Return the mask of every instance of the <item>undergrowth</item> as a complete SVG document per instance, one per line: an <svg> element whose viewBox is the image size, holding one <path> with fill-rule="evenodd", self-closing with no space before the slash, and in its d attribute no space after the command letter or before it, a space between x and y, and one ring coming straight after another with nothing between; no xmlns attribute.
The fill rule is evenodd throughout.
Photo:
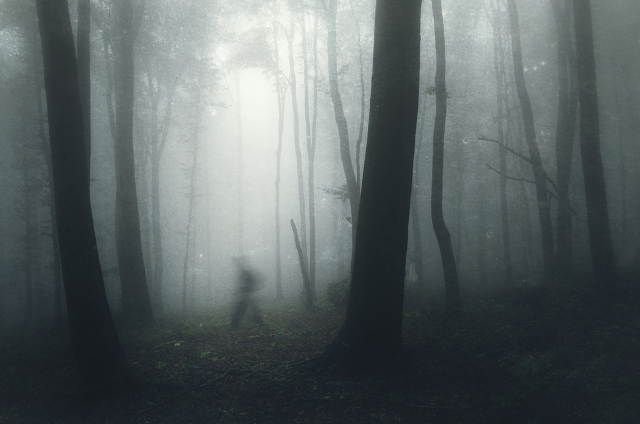
<svg viewBox="0 0 640 424"><path fill-rule="evenodd" d="M88 404L78 403L74 397L79 381L67 332L15 331L0 336L0 423L334 423L404 422L427 423L640 423L640 305L622 296L604 303L590 290L565 288L556 290L532 288L501 295L469 297L462 317L447 318L438 302L407 303L404 313L404 342L415 367L406 379L386 380L374 376L341 380L318 371L315 360L339 330L343 317L328 301L309 311L297 302L272 302L263 305L265 326L253 326L246 317L238 331L231 331L228 310L213 309L187 315L169 314L147 328L128 328L119 323L119 334L132 368L147 381L157 383L152 390L134 391Z"/></svg>

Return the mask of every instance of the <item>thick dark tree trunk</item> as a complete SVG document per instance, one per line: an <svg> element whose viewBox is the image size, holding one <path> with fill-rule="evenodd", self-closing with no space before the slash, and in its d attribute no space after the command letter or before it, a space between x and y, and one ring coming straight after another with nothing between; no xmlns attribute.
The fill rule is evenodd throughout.
<svg viewBox="0 0 640 424"><path fill-rule="evenodd" d="M41 35L52 158L57 223L71 337L83 384L88 395L101 395L113 392L126 385L138 382L135 376L128 368L108 306L97 249L91 209L88 167L74 45L67 0L38 0L36 3Z"/></svg>
<svg viewBox="0 0 640 424"><path fill-rule="evenodd" d="M116 244L121 287L123 309L125 316L133 322L145 324L150 323L153 319L142 250L136 186L133 140L134 72L134 43L136 31L133 20L133 8L130 0L119 0L119 27L120 33L117 59L116 98L116 116L117 138L114 149L116 173Z"/></svg>
<svg viewBox="0 0 640 424"><path fill-rule="evenodd" d="M609 220L605 181L600 146L599 114L592 24L590 0L573 0L574 20L578 82L580 126L580 143L585 190L591 256L596 286L605 290L613 288L617 281L615 258Z"/></svg>
<svg viewBox="0 0 640 424"><path fill-rule="evenodd" d="M328 346L322 358L324 366L334 366L340 371L348 373L373 372L395 372L407 366L402 340L402 327L405 269L412 181L412 170L415 142L419 89L421 0L407 0L399 3L393 0L378 0L376 6L373 67L368 136L362 185L362 204L358 218L356 244L349 301L345 321L334 341Z"/></svg>
<svg viewBox="0 0 640 424"><path fill-rule="evenodd" d="M348 127L342 103L338 82L337 49L337 34L336 30L337 12L337 6L338 0L329 0L327 17L328 23L327 55L328 59L328 72L330 91L340 143L340 151L343 168L349 192L349 200L351 209L352 225L352 250L355 250L355 240L360 199L360 188L358 184L351 158Z"/></svg>
<svg viewBox="0 0 640 424"><path fill-rule="evenodd" d="M441 0L432 0L432 7L434 23L436 54L436 72L435 81L436 111L433 138L432 184L431 203L431 214L433 227L439 246L444 274L446 294L446 308L448 313L453 314L460 313L461 303L457 271L450 234L445 224L442 207L444 164L444 146L447 100L445 77L446 68L444 23L442 13Z"/></svg>
<svg viewBox="0 0 640 424"><path fill-rule="evenodd" d="M557 51L558 59L558 113L556 131L556 157L558 206L557 215L557 268L559 281L565 281L570 277L571 271L573 245L572 222L569 187L573 154L573 148L577 111L577 84L575 54L571 47L570 16L570 5L568 0L552 2L552 4L557 26L558 47Z"/></svg>
<svg viewBox="0 0 640 424"><path fill-rule="evenodd" d="M34 20L34 28L32 41L33 54L31 67L36 105L38 125L38 135L43 154L45 158L48 180L48 185L47 189L49 197L49 214L51 222L51 230L53 261L54 287L54 303L55 325L60 326L63 320L62 303L62 275L61 270L59 245L55 212L55 201L53 181L53 173L50 144L46 133L45 124L46 120L44 116L42 93L41 76L40 70L41 66L41 53L37 47L38 42L37 37L38 29Z"/></svg>
<svg viewBox="0 0 640 424"><path fill-rule="evenodd" d="M542 238L543 262L543 270L545 282L550 283L554 280L555 256L549 196L547 192L546 175L544 170L536 136L533 113L525 81L520 38L520 32L518 16L515 0L507 0L511 30L511 40L516 88L522 111L526 139L534 176L536 189L538 209Z"/></svg>
<svg viewBox="0 0 640 424"><path fill-rule="evenodd" d="M79 84L85 132L84 137L85 137L87 161L90 169L91 145L91 88L90 65L90 0L78 0L77 10L78 14L77 21L77 56Z"/></svg>

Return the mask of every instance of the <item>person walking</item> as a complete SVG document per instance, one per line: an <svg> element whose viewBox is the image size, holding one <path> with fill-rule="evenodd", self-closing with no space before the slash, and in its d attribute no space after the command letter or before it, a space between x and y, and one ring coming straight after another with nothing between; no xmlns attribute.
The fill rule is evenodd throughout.
<svg viewBox="0 0 640 424"><path fill-rule="evenodd" d="M240 322L245 313L249 308L253 321L261 327L264 323L261 311L252 295L260 289L260 285L258 279L249 267L244 256L234 257L234 261L238 274L238 280L237 301L232 314L231 329L235 330L239 328Z"/></svg>

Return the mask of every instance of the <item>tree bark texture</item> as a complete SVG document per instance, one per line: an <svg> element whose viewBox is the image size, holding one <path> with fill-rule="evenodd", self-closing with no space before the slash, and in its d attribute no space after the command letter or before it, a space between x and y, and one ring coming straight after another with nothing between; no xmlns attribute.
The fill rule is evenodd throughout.
<svg viewBox="0 0 640 424"><path fill-rule="evenodd" d="M59 231L60 254L65 286L70 333L84 388L89 395L101 395L113 392L125 385L129 385L137 381L134 375L129 369L109 310L96 243L91 210L89 171L86 159L86 150L74 44L67 0L38 0L36 4L41 36L53 171L57 226Z"/></svg>
<svg viewBox="0 0 640 424"><path fill-rule="evenodd" d="M555 267L555 251L552 228L550 201L547 193L546 176L543 166L536 135L533 113L530 100L525 81L520 36L519 20L515 0L507 0L508 9L511 28L511 39L516 90L519 98L523 116L525 136L527 143L535 181L539 219L541 229L543 257L543 270L544 278L547 283L553 282Z"/></svg>
<svg viewBox="0 0 640 424"><path fill-rule="evenodd" d="M404 294L404 286L416 127L419 91L421 0L376 0L373 67L368 139L362 185L362 201L357 224L357 234L349 301L345 321L334 341L328 346L322 358L324 366L333 366L345 373L384 373L402 370L406 365L401 331Z"/></svg>
<svg viewBox="0 0 640 424"><path fill-rule="evenodd" d="M609 219L604 172L600 148L599 112L591 10L590 0L573 0L574 20L578 82L580 126L580 146L585 189L587 216L591 256L596 286L602 289L609 289L615 286L617 277L615 259Z"/></svg>

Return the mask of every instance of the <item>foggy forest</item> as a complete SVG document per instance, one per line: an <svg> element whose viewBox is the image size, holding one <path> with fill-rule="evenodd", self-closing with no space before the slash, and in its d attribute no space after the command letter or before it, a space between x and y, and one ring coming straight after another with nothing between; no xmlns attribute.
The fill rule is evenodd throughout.
<svg viewBox="0 0 640 424"><path fill-rule="evenodd" d="M199 422L413 422L632 423L640 417L640 214L640 2L633 0L0 0L0 423Z"/></svg>

